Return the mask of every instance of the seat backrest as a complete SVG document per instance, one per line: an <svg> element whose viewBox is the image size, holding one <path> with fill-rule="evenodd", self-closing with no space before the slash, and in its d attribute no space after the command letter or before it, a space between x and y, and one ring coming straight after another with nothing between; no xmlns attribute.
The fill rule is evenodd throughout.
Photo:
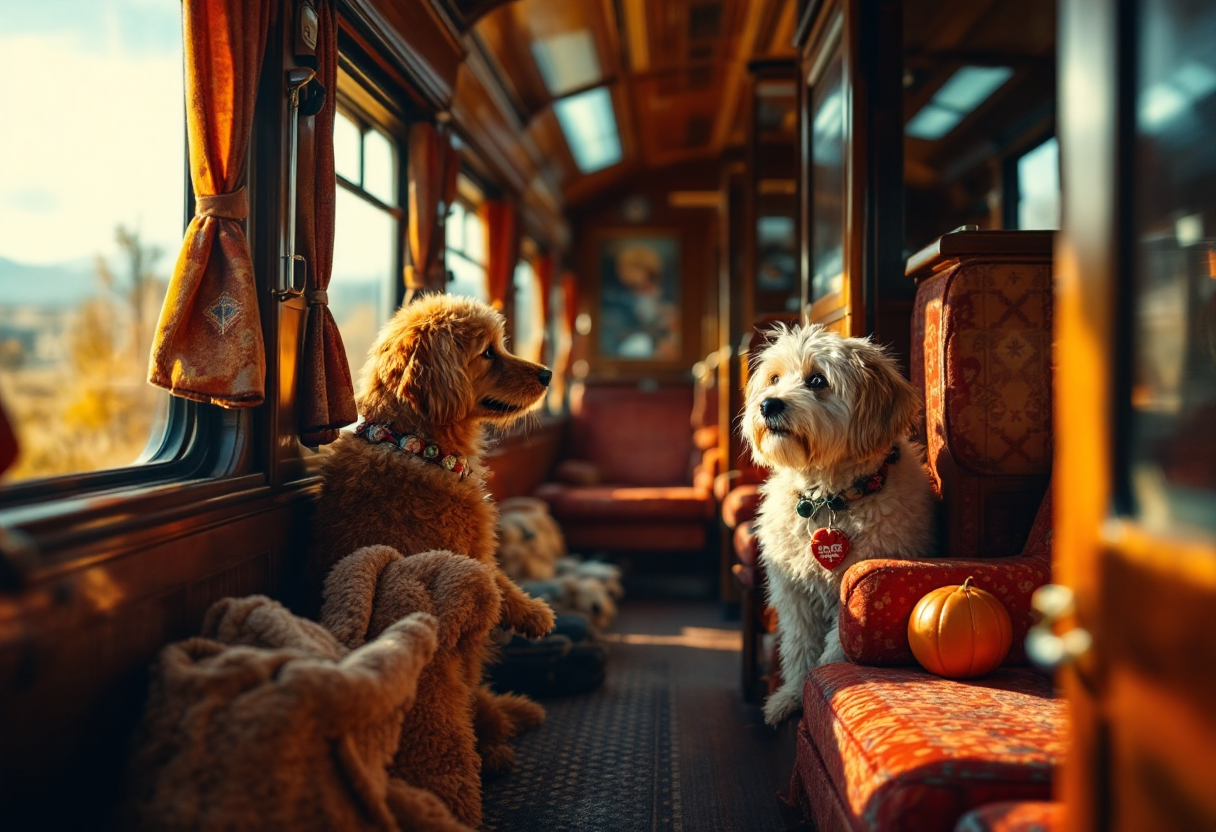
<svg viewBox="0 0 1216 832"><path fill-rule="evenodd" d="M605 385L586 385L571 401L571 424L566 457L591 461L597 466L602 483L644 486L686 485L690 483L690 457L693 447L690 418L693 402L693 391L690 385L660 387L647 389L632 385Z"/></svg>
<svg viewBox="0 0 1216 832"><path fill-rule="evenodd" d="M943 553L952 557L993 557L1017 554L1022 548L1050 478L1052 457L1052 235L1048 232L966 231L946 235L908 261L908 274L919 282L913 318L911 377L925 399L924 435L928 465L943 506Z"/></svg>

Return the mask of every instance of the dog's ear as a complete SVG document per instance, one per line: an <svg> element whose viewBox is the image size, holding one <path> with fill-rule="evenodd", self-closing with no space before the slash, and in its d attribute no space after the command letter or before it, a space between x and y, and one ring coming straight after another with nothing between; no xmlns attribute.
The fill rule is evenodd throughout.
<svg viewBox="0 0 1216 832"><path fill-rule="evenodd" d="M404 362L397 385L397 394L400 399L407 401L433 424L444 425L451 424L463 418L472 407L468 376L460 346L451 333L431 327L410 329L399 349Z"/></svg>
<svg viewBox="0 0 1216 832"><path fill-rule="evenodd" d="M863 459L887 450L901 437L908 433L919 409L919 399L912 385L899 371L895 361L878 346L866 343L856 351L862 365L863 375L849 428L848 451L850 458Z"/></svg>

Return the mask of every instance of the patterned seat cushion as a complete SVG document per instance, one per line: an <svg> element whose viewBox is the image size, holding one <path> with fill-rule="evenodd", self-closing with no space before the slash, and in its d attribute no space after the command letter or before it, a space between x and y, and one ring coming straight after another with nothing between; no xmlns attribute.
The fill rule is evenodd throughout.
<svg viewBox="0 0 1216 832"><path fill-rule="evenodd" d="M804 690L804 713L799 729L799 751L791 790L795 803L810 804L811 813L825 828L846 828L858 832L948 832L963 813L976 806L1000 800L1049 800L1053 773L1065 752L1066 716L1064 702L1053 698L1051 681L1024 669L1002 669L978 680L954 681L938 678L920 670L866 667L843 662L818 667L809 675ZM847 827L831 821L833 817L847 821Z"/></svg>
<svg viewBox="0 0 1216 832"><path fill-rule="evenodd" d="M1013 630L1013 642L1005 661L1006 665L1025 664L1024 641L1032 622L1030 601L1033 591L1051 579L1052 497L1050 489L1041 501L1038 514L1021 556L983 560L940 559L915 561L871 560L856 564L847 571L842 581L839 625L842 645L846 656L854 662L876 665L915 665L907 637L908 622L915 604L931 590L944 586L962 584L968 576L975 578L974 585L995 595L1009 611Z"/></svg>
<svg viewBox="0 0 1216 832"><path fill-rule="evenodd" d="M1062 803L1038 801L1004 802L989 804L967 813L956 826L955 832L1050 832L1063 828L1064 808Z"/></svg>

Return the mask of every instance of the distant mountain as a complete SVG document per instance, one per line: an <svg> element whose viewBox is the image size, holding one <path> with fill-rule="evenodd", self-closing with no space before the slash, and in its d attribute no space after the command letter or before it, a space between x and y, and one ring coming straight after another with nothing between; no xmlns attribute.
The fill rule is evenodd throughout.
<svg viewBox="0 0 1216 832"><path fill-rule="evenodd" d="M0 257L0 306L72 306L87 298L98 295L103 291L91 262L87 260L78 260L60 264L46 265L30 265Z"/></svg>

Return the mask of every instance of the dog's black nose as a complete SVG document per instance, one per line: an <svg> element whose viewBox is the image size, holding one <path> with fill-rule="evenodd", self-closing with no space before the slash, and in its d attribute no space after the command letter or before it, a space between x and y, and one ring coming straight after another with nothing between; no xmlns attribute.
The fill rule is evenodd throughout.
<svg viewBox="0 0 1216 832"><path fill-rule="evenodd" d="M543 368L538 372L538 377L541 384L546 387L549 385L552 377L552 371L547 368Z"/></svg>
<svg viewBox="0 0 1216 832"><path fill-rule="evenodd" d="M778 415L783 412L785 405L784 400L777 398L765 398L760 405L760 409L762 416L766 418Z"/></svg>

